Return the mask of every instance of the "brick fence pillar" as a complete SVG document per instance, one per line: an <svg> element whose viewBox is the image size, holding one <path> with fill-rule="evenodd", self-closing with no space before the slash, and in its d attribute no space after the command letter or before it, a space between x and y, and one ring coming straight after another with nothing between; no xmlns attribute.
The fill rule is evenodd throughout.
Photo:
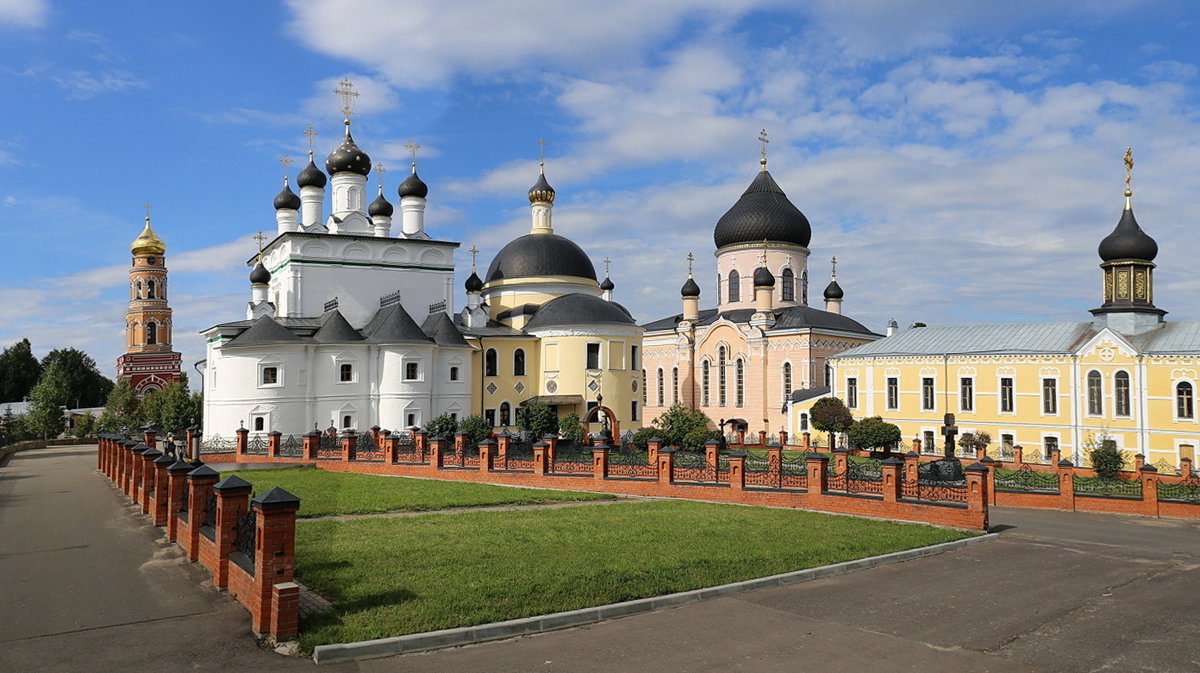
<svg viewBox="0 0 1200 673"><path fill-rule="evenodd" d="M412 432L412 439L414 448L418 455L418 460L421 460L420 456L429 450L429 438L427 432L422 430L416 430Z"/></svg>
<svg viewBox="0 0 1200 673"><path fill-rule="evenodd" d="M373 425L369 430L372 436L373 443L377 446L379 446L379 443L381 427L377 425Z"/></svg>
<svg viewBox="0 0 1200 673"><path fill-rule="evenodd" d="M383 453L385 462L392 465L398 461L397 454L397 450L398 440L391 431L386 429L380 432L380 448Z"/></svg>
<svg viewBox="0 0 1200 673"><path fill-rule="evenodd" d="M903 457L905 465L904 469L905 481L915 483L919 481L919 474L920 458L918 453L910 451Z"/></svg>
<svg viewBox="0 0 1200 673"><path fill-rule="evenodd" d="M294 575L296 513L300 506L300 499L277 486L254 498L251 504L256 516L256 547L254 553L254 589L259 607L257 611L252 611L252 628L259 633L269 633L279 640L285 640L295 635L299 619L298 589L283 588L278 593L273 589L277 583L292 583ZM293 614L271 614L288 608ZM282 632L271 632L273 622Z"/></svg>
<svg viewBox="0 0 1200 673"><path fill-rule="evenodd" d="M989 498L989 504L993 505L997 505L995 487L995 472L998 465L996 461L991 456L986 456L978 462L989 469L986 476L987 486L986 492Z"/></svg>
<svg viewBox="0 0 1200 673"><path fill-rule="evenodd" d="M716 440L709 440L705 445L705 450L706 466L715 472L719 469L719 462L720 442Z"/></svg>
<svg viewBox="0 0 1200 673"><path fill-rule="evenodd" d="M157 435L160 434L157 427L148 424L142 428L143 432L143 436L142 441L148 446L154 446L157 440Z"/></svg>
<svg viewBox="0 0 1200 673"><path fill-rule="evenodd" d="M745 437L746 431L743 429L738 429L736 432L736 444L740 446L745 446Z"/></svg>
<svg viewBox="0 0 1200 673"><path fill-rule="evenodd" d="M187 462L178 460L167 468L168 481L167 486L167 509L166 532L169 540L176 541L178 536L179 528L178 513L184 505L186 478L187 473L196 468Z"/></svg>
<svg viewBox="0 0 1200 673"><path fill-rule="evenodd" d="M228 586L228 576L229 556L234 549L237 535L238 516L248 511L249 496L253 487L250 483L235 475L231 475L212 486L217 495L216 519L214 527L215 556L212 560L213 566L208 569L213 573L215 587L224 588Z"/></svg>
<svg viewBox="0 0 1200 673"><path fill-rule="evenodd" d="M849 456L848 451L845 447L840 447L835 449L834 450L834 465L833 467L835 475L846 475L848 468L848 460Z"/></svg>
<svg viewBox="0 0 1200 673"><path fill-rule="evenodd" d="M149 450L149 446L142 444L137 444L131 451L130 461L131 463L131 477L129 495L135 504L140 504L142 496L144 476L143 471L144 467L144 463L141 456L145 451Z"/></svg>
<svg viewBox="0 0 1200 673"><path fill-rule="evenodd" d="M1193 462L1191 458L1184 457L1179 460L1179 471L1182 478L1189 478L1193 476Z"/></svg>
<svg viewBox="0 0 1200 673"><path fill-rule="evenodd" d="M199 447L198 447L200 436L199 428L196 426L191 426L186 429L185 437L188 455L197 460L199 459Z"/></svg>
<svg viewBox="0 0 1200 673"><path fill-rule="evenodd" d="M806 456L807 490L811 493L822 493L828 490L828 464L829 458L827 455L818 453L811 453Z"/></svg>
<svg viewBox="0 0 1200 673"><path fill-rule="evenodd" d="M1059 480L1060 508L1069 511L1075 511L1074 482L1074 466L1072 462L1068 460L1060 460L1055 464L1057 469Z"/></svg>
<svg viewBox="0 0 1200 673"><path fill-rule="evenodd" d="M738 450L728 453L729 465L728 477L731 490L738 492L743 491L745 487L745 469L746 452Z"/></svg>
<svg viewBox="0 0 1200 673"><path fill-rule="evenodd" d="M785 430L781 430L778 434L780 444L786 447L788 445L789 433Z"/></svg>
<svg viewBox="0 0 1200 673"><path fill-rule="evenodd" d="M669 485L673 484L674 478L674 448L664 448L658 450L656 463L658 467L658 483L661 485Z"/></svg>
<svg viewBox="0 0 1200 673"><path fill-rule="evenodd" d="M444 452L448 441L442 436L435 436L429 440L429 464L432 469L439 470L443 468Z"/></svg>
<svg viewBox="0 0 1200 673"><path fill-rule="evenodd" d="M651 465L657 465L657 456L662 447L662 438L654 437L647 440L648 463Z"/></svg>
<svg viewBox="0 0 1200 673"><path fill-rule="evenodd" d="M1013 456L1012 461L1014 469L1019 469L1024 462L1023 457L1023 448L1020 444L1013 447Z"/></svg>
<svg viewBox="0 0 1200 673"><path fill-rule="evenodd" d="M507 433L502 433L498 436L496 454L493 464L495 469L508 470L508 454L511 444L512 434Z"/></svg>
<svg viewBox="0 0 1200 673"><path fill-rule="evenodd" d="M548 449L549 445L546 441L540 441L532 444L534 468L534 474L539 475L544 475L550 471L549 460L550 454Z"/></svg>
<svg viewBox="0 0 1200 673"><path fill-rule="evenodd" d="M320 438L320 433L315 430L304 434L302 438L303 446L303 455L306 460L316 460Z"/></svg>
<svg viewBox="0 0 1200 673"><path fill-rule="evenodd" d="M153 462L155 475L155 490L153 494L149 513L155 526L165 526L167 522L167 516L169 500L169 479L168 468L175 462L173 458L166 454L162 454Z"/></svg>
<svg viewBox="0 0 1200 673"><path fill-rule="evenodd" d="M244 462L243 457L245 456L248 445L248 438L249 430L244 428L240 428L234 432L236 436L235 443L236 462Z"/></svg>
<svg viewBox="0 0 1200 673"><path fill-rule="evenodd" d="M1142 487L1142 514L1149 516L1159 517L1158 485L1160 480L1157 470L1153 465L1143 465L1138 470L1138 478L1140 479Z"/></svg>
<svg viewBox="0 0 1200 673"><path fill-rule="evenodd" d="M547 463L548 469L552 469L551 467L556 457L556 453L559 439L556 435L550 434L543 435L542 441L546 444L547 456Z"/></svg>
<svg viewBox="0 0 1200 673"><path fill-rule="evenodd" d="M162 456L161 452L151 447L147 449L140 454L141 463L142 487L138 497L142 513L150 513L152 497L156 487L157 477L154 461Z"/></svg>
<svg viewBox="0 0 1200 673"><path fill-rule="evenodd" d="M340 440L340 447L342 455L341 459L343 463L347 463L356 459L355 451L356 437L356 432L352 429L345 429L341 435Z"/></svg>
<svg viewBox="0 0 1200 673"><path fill-rule="evenodd" d="M772 482L770 486L774 488L782 488L782 447L778 444L772 444L767 448L768 454L769 472Z"/></svg>
<svg viewBox="0 0 1200 673"><path fill-rule="evenodd" d="M129 455L132 448L137 443L130 440L121 440L118 444L116 455L114 474L113 480L117 487L127 493L127 466L129 462Z"/></svg>
<svg viewBox="0 0 1200 673"><path fill-rule="evenodd" d="M1056 448L1050 451L1049 463L1052 467L1057 466L1060 461L1062 460L1061 455L1061 450Z"/></svg>
<svg viewBox="0 0 1200 673"><path fill-rule="evenodd" d="M496 441L491 439L486 439L478 444L478 459L480 472L490 472L493 468L493 461L496 448Z"/></svg>
<svg viewBox="0 0 1200 673"><path fill-rule="evenodd" d="M757 432L758 438L758 444L761 446L767 446L767 430L761 430Z"/></svg>
<svg viewBox="0 0 1200 673"><path fill-rule="evenodd" d="M918 438L914 438L912 444L912 452L915 453L920 454L922 448L922 441Z"/></svg>
<svg viewBox="0 0 1200 673"><path fill-rule="evenodd" d="M187 493L187 524L186 531L180 530L180 542L190 561L197 561L198 557L200 529L204 524L205 510L213 485L219 481L220 474L206 464L192 470L186 474L189 487Z"/></svg>
<svg viewBox="0 0 1200 673"><path fill-rule="evenodd" d="M277 430L273 430L268 433L268 455L272 458L278 458L280 455L281 443L281 432Z"/></svg>
<svg viewBox="0 0 1200 673"><path fill-rule="evenodd" d="M801 445L803 450L806 452L812 452L811 433L807 432L803 432L801 436L802 437L802 441Z"/></svg>
<svg viewBox="0 0 1200 673"><path fill-rule="evenodd" d="M595 480L600 481L604 481L608 476L608 454L609 446L603 443L593 447L593 475Z"/></svg>
<svg viewBox="0 0 1200 673"><path fill-rule="evenodd" d="M469 434L462 431L454 433L453 442L453 449L456 454L457 455L464 451L469 440Z"/></svg>
<svg viewBox="0 0 1200 673"><path fill-rule="evenodd" d="M901 472L904 466L904 461L894 456L886 459L881 462L882 493L884 502L892 503L897 502L900 497L900 489L901 491L900 478Z"/></svg>
<svg viewBox="0 0 1200 673"><path fill-rule="evenodd" d="M1144 454L1140 453L1135 454L1135 471L1139 470L1146 465L1146 458Z"/></svg>
<svg viewBox="0 0 1200 673"><path fill-rule="evenodd" d="M964 468L967 485L967 506L980 530L989 530L989 510L986 474L990 469L978 462Z"/></svg>

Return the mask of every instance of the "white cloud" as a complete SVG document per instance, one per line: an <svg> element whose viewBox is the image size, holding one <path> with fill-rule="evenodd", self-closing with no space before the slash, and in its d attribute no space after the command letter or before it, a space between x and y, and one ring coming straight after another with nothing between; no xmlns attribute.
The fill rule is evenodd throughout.
<svg viewBox="0 0 1200 673"><path fill-rule="evenodd" d="M10 24L17 27L28 28L39 28L45 25L49 12L49 7L46 0L0 0L0 24Z"/></svg>
<svg viewBox="0 0 1200 673"><path fill-rule="evenodd" d="M50 75L51 80L67 92L67 98L75 100L87 100L103 93L118 92L135 88L147 88L149 83L128 72L120 70L112 70L104 72L94 72L81 70L59 72Z"/></svg>

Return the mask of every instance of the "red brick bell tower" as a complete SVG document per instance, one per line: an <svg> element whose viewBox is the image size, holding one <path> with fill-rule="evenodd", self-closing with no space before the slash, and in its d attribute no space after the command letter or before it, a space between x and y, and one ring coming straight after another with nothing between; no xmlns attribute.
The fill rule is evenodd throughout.
<svg viewBox="0 0 1200 673"><path fill-rule="evenodd" d="M161 390L167 383L179 381L180 375L181 355L172 350L171 337L173 328L172 313L167 301L167 269L165 265L165 244L153 231L150 224L149 207L148 203L144 230L131 244L132 264L130 271L130 298L126 316L126 350L117 360L117 379L128 379L136 392L141 395L152 390Z"/></svg>

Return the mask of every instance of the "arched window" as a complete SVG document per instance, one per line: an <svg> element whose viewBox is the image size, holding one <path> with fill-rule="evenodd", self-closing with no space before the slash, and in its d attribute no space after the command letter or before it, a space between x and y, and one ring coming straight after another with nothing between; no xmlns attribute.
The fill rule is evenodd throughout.
<svg viewBox="0 0 1200 673"><path fill-rule="evenodd" d="M146 344L157 344L157 324L153 322L149 322L146 326Z"/></svg>
<svg viewBox="0 0 1200 673"><path fill-rule="evenodd" d="M784 268L782 275L782 301L794 301L795 295L795 279L793 271L789 268Z"/></svg>
<svg viewBox="0 0 1200 673"><path fill-rule="evenodd" d="M259 432L264 431L265 423L264 417L260 416L254 417L254 431Z"/></svg>
<svg viewBox="0 0 1200 673"><path fill-rule="evenodd" d="M808 304L808 277L807 268L802 272L801 279L801 302L804 306Z"/></svg>
<svg viewBox="0 0 1200 673"><path fill-rule="evenodd" d="M1099 416L1103 414L1102 383L1102 377L1099 371L1091 370L1087 375L1087 390L1088 412L1089 415Z"/></svg>
<svg viewBox="0 0 1200 673"><path fill-rule="evenodd" d="M726 372L726 364L727 356L725 347L721 346L718 351L718 405L724 407L727 401L726 388L727 379Z"/></svg>
<svg viewBox="0 0 1200 673"><path fill-rule="evenodd" d="M784 363L783 368L783 394L785 401L789 397L792 390L792 368L790 363Z"/></svg>
<svg viewBox="0 0 1200 673"><path fill-rule="evenodd" d="M156 285L154 280L147 280L147 299L155 299L155 285Z"/></svg>
<svg viewBox="0 0 1200 673"><path fill-rule="evenodd" d="M679 404L679 392L678 367L674 367L672 371L672 404Z"/></svg>
<svg viewBox="0 0 1200 673"><path fill-rule="evenodd" d="M710 406L710 363L706 360L702 365L702 406Z"/></svg>
<svg viewBox="0 0 1200 673"><path fill-rule="evenodd" d="M1193 401L1193 387L1191 383L1187 382L1179 382L1176 387L1176 391L1177 417L1182 418L1190 419L1194 417Z"/></svg>
<svg viewBox="0 0 1200 673"><path fill-rule="evenodd" d="M142 299L142 284L140 280L135 281L135 299Z"/></svg>
<svg viewBox="0 0 1200 673"><path fill-rule="evenodd" d="M664 372L660 367L657 371L657 405L660 407L664 405Z"/></svg>
<svg viewBox="0 0 1200 673"><path fill-rule="evenodd" d="M352 425L352 416L348 414L343 416L342 423L342 429L350 429Z"/></svg>
<svg viewBox="0 0 1200 673"><path fill-rule="evenodd" d="M745 371L744 362L740 357L735 362L736 384L736 406L740 407L744 406Z"/></svg>
<svg viewBox="0 0 1200 673"><path fill-rule="evenodd" d="M1114 391L1115 395L1114 404L1114 416L1130 416L1130 378L1128 373L1124 371L1118 371L1115 375L1115 384Z"/></svg>
<svg viewBox="0 0 1200 673"><path fill-rule="evenodd" d="M498 359L497 352L494 348L490 348L485 351L484 361L484 376L498 376Z"/></svg>
<svg viewBox="0 0 1200 673"><path fill-rule="evenodd" d="M728 277L728 302L732 303L740 301L740 276L736 270L731 270Z"/></svg>
<svg viewBox="0 0 1200 673"><path fill-rule="evenodd" d="M507 402L502 402L499 408L500 418L500 425L505 426L511 425L511 405Z"/></svg>
<svg viewBox="0 0 1200 673"><path fill-rule="evenodd" d="M525 361L525 350L519 348L514 351L513 374L516 376L524 376L526 372Z"/></svg>

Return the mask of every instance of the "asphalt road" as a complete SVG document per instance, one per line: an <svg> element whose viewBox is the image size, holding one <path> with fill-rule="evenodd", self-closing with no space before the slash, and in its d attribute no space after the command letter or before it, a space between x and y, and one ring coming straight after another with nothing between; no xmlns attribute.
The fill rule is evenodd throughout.
<svg viewBox="0 0 1200 673"><path fill-rule="evenodd" d="M1001 534L997 541L931 557L792 586L767 589L586 627L472 647L320 667L333 671L569 671L573 672L766 671L1076 672L1103 671L1171 673L1200 671L1200 522L996 508L991 519ZM295 671L315 668L310 660L285 657L259 647L250 634L248 613L209 583L206 572L189 562L95 469L95 447L55 447L14 454L0 468L0 671Z"/></svg>

